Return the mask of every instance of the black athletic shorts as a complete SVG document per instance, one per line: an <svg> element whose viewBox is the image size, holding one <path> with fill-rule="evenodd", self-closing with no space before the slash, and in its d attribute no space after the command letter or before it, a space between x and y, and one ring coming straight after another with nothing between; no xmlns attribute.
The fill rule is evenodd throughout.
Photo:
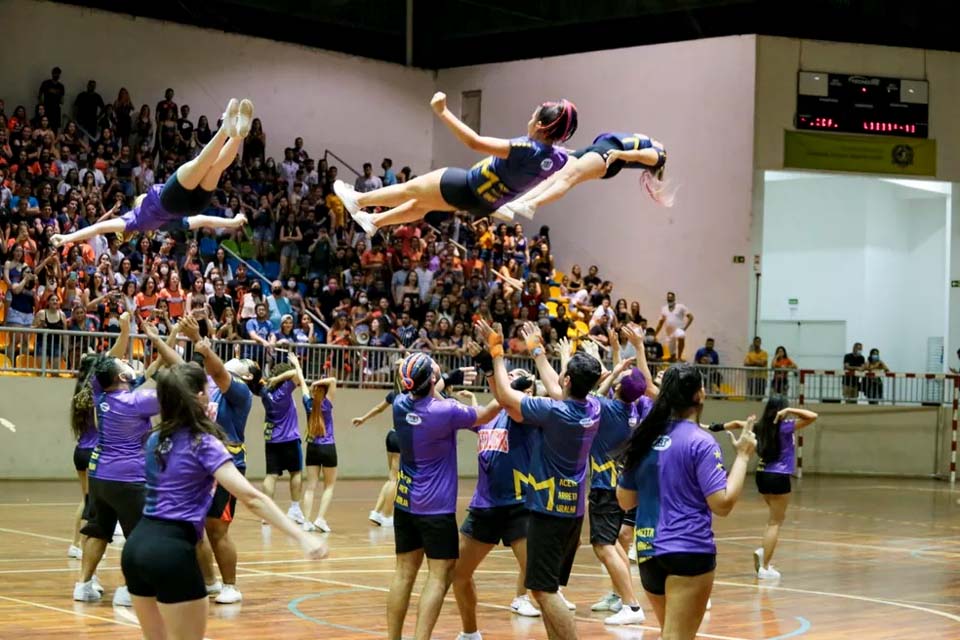
<svg viewBox="0 0 960 640"><path fill-rule="evenodd" d="M553 593L567 584L580 542L580 535L583 521L583 517L571 518L560 517L530 512L527 540L527 557L525 587L530 590Z"/></svg>
<svg viewBox="0 0 960 640"><path fill-rule="evenodd" d="M591 489L589 495L590 541L591 545L617 545L621 525L624 518L624 511L619 507L615 490L599 489Z"/></svg>
<svg viewBox="0 0 960 640"><path fill-rule="evenodd" d="M392 429L387 433L385 443L387 453L393 453L397 454L401 453L399 438L395 430Z"/></svg>
<svg viewBox="0 0 960 640"><path fill-rule="evenodd" d="M84 515L87 524L81 529L81 533L89 537L112 542L115 528L119 521L125 537L128 539L141 518L144 506L145 494L145 483L115 481L90 478L88 486L88 499Z"/></svg>
<svg viewBox="0 0 960 640"><path fill-rule="evenodd" d="M306 466L318 466L328 468L336 468L338 464L337 448L335 444L320 444L308 443L306 457Z"/></svg>
<svg viewBox="0 0 960 640"><path fill-rule="evenodd" d="M93 448L85 448L75 447L73 454L73 462L77 471L86 471L88 467Z"/></svg>
<svg viewBox="0 0 960 640"><path fill-rule="evenodd" d="M463 534L479 542L496 545L502 542L504 546L511 546L513 542L526 538L528 529L529 513L523 504L486 508L469 508L467 516L460 529Z"/></svg>
<svg viewBox="0 0 960 640"><path fill-rule="evenodd" d="M292 472L298 472L302 471L303 463L301 443L299 439L286 442L278 443L269 442L265 443L266 472L269 475L282 475L284 471Z"/></svg>
<svg viewBox="0 0 960 640"><path fill-rule="evenodd" d="M759 471L755 473L755 480L759 493L763 495L783 495L791 493L791 478L790 474Z"/></svg>
<svg viewBox="0 0 960 640"><path fill-rule="evenodd" d="M237 498L231 494L223 487L215 483L214 497L210 507L205 517L221 520L228 523L234 521L236 510ZM238 471L245 476L246 471L246 467L237 467Z"/></svg>
<svg viewBox="0 0 960 640"><path fill-rule="evenodd" d="M160 196L161 205L169 212L179 214L186 217L200 213L208 207L213 191L206 191L199 187L193 190L188 190L182 186L177 178L176 170L163 186Z"/></svg>
<svg viewBox="0 0 960 640"><path fill-rule="evenodd" d="M192 524L182 521L160 520L145 516L125 544L122 552L121 567L130 595L145 597L155 597L159 603L170 604L193 601L207 598L205 582L199 567L196 550L197 536Z"/></svg>
<svg viewBox="0 0 960 640"><path fill-rule="evenodd" d="M465 211L476 217L485 217L494 212L487 203L477 196L467 181L468 171L460 168L446 168L441 176L440 183L441 196L451 206L459 210Z"/></svg>
<svg viewBox="0 0 960 640"><path fill-rule="evenodd" d="M600 141L585 148L574 151L571 155L579 159L584 155L588 153L596 153L606 162L609 152L615 150L622 150L622 146L615 140L607 138ZM625 165L625 161L618 160L609 166L601 179L608 179L613 177L619 173Z"/></svg>
<svg viewBox="0 0 960 640"><path fill-rule="evenodd" d="M401 509L395 509L394 517L395 548L397 555L423 549L427 558L446 560L454 560L459 558L459 541L455 514L425 515L416 515Z"/></svg>
<svg viewBox="0 0 960 640"><path fill-rule="evenodd" d="M716 567L716 555L701 553L671 553L647 558L639 558L644 561L638 563L640 578L645 591L655 595L664 595L666 579L670 575L691 577L701 575L713 571Z"/></svg>

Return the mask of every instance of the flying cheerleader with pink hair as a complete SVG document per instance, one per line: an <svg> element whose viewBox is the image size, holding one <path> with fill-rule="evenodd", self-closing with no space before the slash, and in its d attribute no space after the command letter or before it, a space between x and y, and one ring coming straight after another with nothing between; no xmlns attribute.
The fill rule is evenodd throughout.
<svg viewBox="0 0 960 640"><path fill-rule="evenodd" d="M567 152L555 145L568 140L577 129L577 106L567 100L543 103L534 110L527 125L527 135L511 139L481 136L460 120L446 107L446 94L438 91L431 100L432 109L462 143L472 150L488 156L469 169L449 167L435 170L404 183L388 186L365 193L358 193L341 181L334 183L334 190L354 219L370 236L381 227L418 221L431 211L466 211L477 217L489 216L501 206L513 200L562 169L568 160ZM366 213L364 207L392 207L383 213Z"/></svg>
<svg viewBox="0 0 960 640"><path fill-rule="evenodd" d="M589 180L612 178L623 169L641 169L640 184L651 198L661 206L672 207L676 191L664 180L667 153L662 143L645 135L636 133L602 133L596 137L591 145L570 153L571 158L561 170L520 197L499 207L495 215L499 219L513 220L515 215L532 218L539 207L560 199L575 186Z"/></svg>

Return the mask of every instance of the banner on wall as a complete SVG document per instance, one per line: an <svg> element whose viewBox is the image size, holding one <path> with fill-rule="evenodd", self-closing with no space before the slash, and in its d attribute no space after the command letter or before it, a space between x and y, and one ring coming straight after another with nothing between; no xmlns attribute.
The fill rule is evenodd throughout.
<svg viewBox="0 0 960 640"><path fill-rule="evenodd" d="M785 130L784 168L793 168L864 173L877 173L903 175L936 176L936 140L879 136L863 136L793 131Z"/></svg>

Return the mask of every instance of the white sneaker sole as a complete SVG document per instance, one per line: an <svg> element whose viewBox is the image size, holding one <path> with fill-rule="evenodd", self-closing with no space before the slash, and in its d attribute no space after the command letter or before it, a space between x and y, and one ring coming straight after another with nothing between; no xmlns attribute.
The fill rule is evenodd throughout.
<svg viewBox="0 0 960 640"><path fill-rule="evenodd" d="M237 137L237 117L239 113L239 103L235 98L231 98L225 111L222 116L223 120L221 125L225 130L228 137Z"/></svg>
<svg viewBox="0 0 960 640"><path fill-rule="evenodd" d="M246 138L251 129L254 110L254 106L251 100L245 98L241 100L239 105L236 122L236 137Z"/></svg>

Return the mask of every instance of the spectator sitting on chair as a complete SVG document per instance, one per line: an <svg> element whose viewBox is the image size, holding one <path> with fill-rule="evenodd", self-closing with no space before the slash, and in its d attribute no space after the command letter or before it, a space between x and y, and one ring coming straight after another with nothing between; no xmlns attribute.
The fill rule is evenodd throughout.
<svg viewBox="0 0 960 640"><path fill-rule="evenodd" d="M716 366L719 365L719 357L714 348L715 342L713 338L707 338L705 342L705 346L698 349L695 355L695 364ZM717 371L713 369L709 369L701 371L706 382L708 393L712 395L718 393L722 380L721 374Z"/></svg>
<svg viewBox="0 0 960 640"><path fill-rule="evenodd" d="M865 367L865 359L862 354L863 344L858 342L853 345L852 352L845 355L843 360L844 370L846 374L843 379L843 396L846 401L851 401L856 402L860 389L860 379L852 373L856 372L863 371Z"/></svg>
<svg viewBox="0 0 960 640"><path fill-rule="evenodd" d="M784 346L778 346L775 351L772 367L774 370L772 384L773 392L779 395L787 395L789 388L789 378L791 371L797 369L796 365L789 357Z"/></svg>
<svg viewBox="0 0 960 640"><path fill-rule="evenodd" d="M747 395L751 397L764 397L766 392L766 369L768 365L769 358L768 354L761 346L761 337L755 337L743 363L745 367L758 368L765 369L761 372L751 372L747 374Z"/></svg>
<svg viewBox="0 0 960 640"><path fill-rule="evenodd" d="M871 405L878 404L883 397L883 374L889 371L888 367L880 358L879 350L875 348L870 350L864 370L875 374L875 377L866 377L863 381L863 391Z"/></svg>

